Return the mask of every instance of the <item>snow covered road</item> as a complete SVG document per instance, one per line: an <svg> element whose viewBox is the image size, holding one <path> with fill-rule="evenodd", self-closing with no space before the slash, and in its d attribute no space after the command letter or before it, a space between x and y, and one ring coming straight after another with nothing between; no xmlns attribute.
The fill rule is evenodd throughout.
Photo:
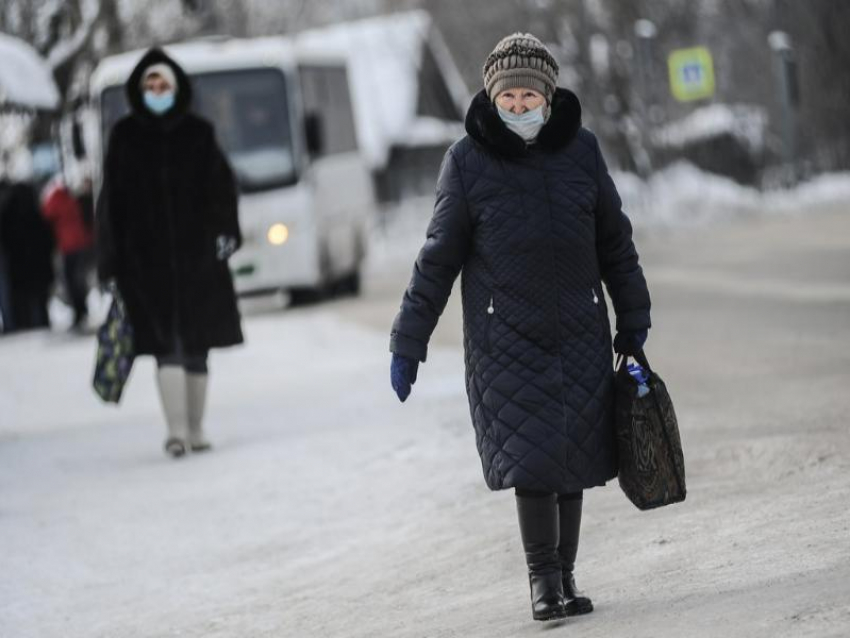
<svg viewBox="0 0 850 638"><path fill-rule="evenodd" d="M213 354L209 429L217 450L174 463L160 452L163 433L150 360L139 361L121 408L101 406L88 386L94 343L56 335L28 335L0 340L0 638L190 637L506 637L539 635L544 626L532 622L512 493L490 493L483 484L463 387L458 296L453 295L410 400L401 406L389 389L387 335L413 256L383 255L373 263L365 296L282 312L255 312L246 318L246 347ZM643 514L628 503L615 483L587 494L577 577L596 603L594 614L555 625L550 633L591 637L847 637L850 633L850 348L850 213L838 209L816 215L758 220L638 238L655 306L648 353L668 384L680 417L690 487L687 503Z"/></svg>

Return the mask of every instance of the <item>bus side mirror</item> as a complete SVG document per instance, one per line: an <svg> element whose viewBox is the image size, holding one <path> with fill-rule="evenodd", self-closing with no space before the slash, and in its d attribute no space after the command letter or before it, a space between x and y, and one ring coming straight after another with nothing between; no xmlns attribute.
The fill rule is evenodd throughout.
<svg viewBox="0 0 850 638"><path fill-rule="evenodd" d="M317 157L321 155L323 151L323 134L321 117L318 113L314 112L306 114L305 121L305 128L307 149L311 156Z"/></svg>

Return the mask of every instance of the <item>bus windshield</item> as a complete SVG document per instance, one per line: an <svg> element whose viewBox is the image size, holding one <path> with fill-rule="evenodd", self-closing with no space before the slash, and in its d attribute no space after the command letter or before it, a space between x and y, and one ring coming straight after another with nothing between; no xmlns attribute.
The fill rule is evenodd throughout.
<svg viewBox="0 0 850 638"><path fill-rule="evenodd" d="M296 174L285 79L281 71L273 69L241 69L191 75L193 91L192 109L215 126L217 138L233 168L243 192L254 192L288 185L296 182ZM116 121L129 111L123 87L110 87L102 93L102 115L104 147L110 130Z"/></svg>

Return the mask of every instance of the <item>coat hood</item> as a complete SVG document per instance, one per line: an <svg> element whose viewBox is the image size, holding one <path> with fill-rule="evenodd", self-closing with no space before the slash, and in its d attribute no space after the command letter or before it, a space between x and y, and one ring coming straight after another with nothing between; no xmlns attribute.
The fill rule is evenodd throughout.
<svg viewBox="0 0 850 638"><path fill-rule="evenodd" d="M191 84L187 75L181 67L160 48L151 48L141 59L132 72L125 86L126 95L133 115L147 123L169 125L177 122L188 110L191 104L192 96ZM144 72L149 66L160 63L168 65L174 72L177 82L177 91L174 105L166 114L159 116L151 113L144 104L143 93L140 84Z"/></svg>
<svg viewBox="0 0 850 638"><path fill-rule="evenodd" d="M528 152L528 146L522 138L507 128L498 114L496 106L490 101L485 90L481 90L472 100L466 116L465 125L467 133L477 142L489 150L504 157L511 158L523 156ZM551 153L567 145L575 136L581 125L581 107L577 96L569 89L557 88L553 97L550 116L540 131L532 147L536 145Z"/></svg>

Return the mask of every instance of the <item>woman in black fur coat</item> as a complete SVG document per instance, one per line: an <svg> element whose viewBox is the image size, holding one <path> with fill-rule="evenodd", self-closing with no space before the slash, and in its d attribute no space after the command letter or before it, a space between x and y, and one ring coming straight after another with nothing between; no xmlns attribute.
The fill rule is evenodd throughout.
<svg viewBox="0 0 850 638"><path fill-rule="evenodd" d="M473 100L466 118L467 135L448 150L438 178L436 206L428 232L391 333L391 382L401 401L408 397L420 363L426 359L428 341L445 306L455 279L461 270L467 395L485 480L492 490L515 488L520 530L529 573L533 616L538 621L591 612L593 603L576 589L573 572L578 547L583 490L603 484L618 474L613 419L613 351L632 355L642 349L650 323L650 298L633 242L631 228L593 133L582 127L580 102L570 90L557 88L558 64L543 44L530 34L515 34L502 40L484 63L484 88ZM617 337L612 341L603 282L615 309Z"/></svg>
<svg viewBox="0 0 850 638"><path fill-rule="evenodd" d="M243 340L233 283L226 259L242 244L237 214L237 189L232 172L215 139L212 125L190 111L192 88L184 71L160 49L151 49L137 64L125 87L132 113L116 123L111 132L104 167L104 182L97 205L97 243L99 275L102 281L114 281L123 299L133 329L136 354L154 354L158 363L157 380L168 429L166 451L177 458L189 450L202 451L210 449L202 428L207 382L207 355L210 348L236 345Z"/></svg>
<svg viewBox="0 0 850 638"><path fill-rule="evenodd" d="M50 328L48 306L54 275L52 259L55 243L50 226L42 216L35 188L27 181L20 181L7 185L0 182L0 259L5 259L10 306L4 310L4 331Z"/></svg>

